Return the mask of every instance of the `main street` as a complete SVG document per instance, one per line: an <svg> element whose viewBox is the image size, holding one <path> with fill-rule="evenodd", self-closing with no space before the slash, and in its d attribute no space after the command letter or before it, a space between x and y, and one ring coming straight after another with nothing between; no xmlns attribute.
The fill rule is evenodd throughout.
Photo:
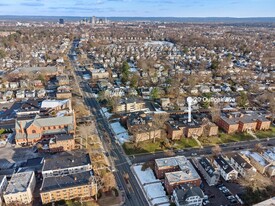
<svg viewBox="0 0 275 206"><path fill-rule="evenodd" d="M76 61L76 56L73 57L69 55L76 75L75 78L78 85L81 91L83 99L88 108L90 109L94 116L96 121L96 125L105 150L110 154L109 159L112 166L113 162L115 168L113 168L117 183L119 187L124 191L125 195L125 205L134 206L144 206L148 205L147 201L140 188L137 181L134 176L127 161L127 157L124 153L120 145L117 145L113 133L109 127L109 123L102 114L100 106L94 97L91 89L88 83L84 82L80 86L81 77L81 73L76 71L78 67ZM71 54L77 46L77 43L73 43L73 46L71 50ZM128 174L129 176L128 180L125 179L125 174Z"/></svg>
<svg viewBox="0 0 275 206"><path fill-rule="evenodd" d="M260 143L261 145L265 147L274 146L275 144L275 138L269 138L271 139L266 139L254 140L239 142L234 142L220 145L220 147L223 153L226 153L235 151L239 151L248 149L252 149L254 148L256 144ZM203 156L212 154L212 147L214 146L206 146L208 147L200 148L189 148L187 149L174 151L176 156L177 155L183 155L187 157ZM149 161L151 161L158 158L163 158L169 156L164 152L155 152L157 153L149 154L142 154L131 156L131 162L134 163L139 163Z"/></svg>

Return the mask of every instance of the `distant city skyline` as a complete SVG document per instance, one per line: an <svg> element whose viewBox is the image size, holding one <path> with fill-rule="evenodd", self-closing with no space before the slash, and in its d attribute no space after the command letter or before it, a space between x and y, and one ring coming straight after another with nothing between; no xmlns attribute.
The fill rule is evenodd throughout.
<svg viewBox="0 0 275 206"><path fill-rule="evenodd" d="M240 17L238 18L247 17L274 17L275 0L65 0L61 1L51 0L10 0L0 4L0 15L17 15L40 16L95 16L118 17Z"/></svg>

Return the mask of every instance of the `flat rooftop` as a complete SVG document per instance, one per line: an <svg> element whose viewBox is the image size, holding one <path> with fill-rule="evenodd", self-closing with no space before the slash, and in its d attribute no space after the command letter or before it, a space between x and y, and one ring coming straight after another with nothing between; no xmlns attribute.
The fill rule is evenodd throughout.
<svg viewBox="0 0 275 206"><path fill-rule="evenodd" d="M25 172L13 174L10 181L9 182L5 192L5 194L9 194L21 192L25 192L27 189L30 183L31 178L34 173L33 171L28 171L30 172Z"/></svg>
<svg viewBox="0 0 275 206"><path fill-rule="evenodd" d="M42 171L45 171L62 169L75 167L87 165L91 165L89 154L85 153L71 153L73 154L66 153L68 154L61 155L54 158L49 158L44 160L44 165Z"/></svg>
<svg viewBox="0 0 275 206"><path fill-rule="evenodd" d="M188 169L184 171L179 171L167 173L166 172L165 176L169 184L174 184L180 182L190 181L194 180L201 179L197 172L196 172L194 168L189 170Z"/></svg>
<svg viewBox="0 0 275 206"><path fill-rule="evenodd" d="M55 177L48 177L43 179L43 181L42 185L40 189L41 192L45 192L49 191L62 189L67 188L80 186L89 184L91 176L91 173L88 171L84 172L70 175Z"/></svg>
<svg viewBox="0 0 275 206"><path fill-rule="evenodd" d="M180 168L189 163L186 162L189 162L185 156L175 156L177 157L173 157L157 159L156 158L155 162L158 167L159 168L161 169L163 167L168 167L179 166Z"/></svg>

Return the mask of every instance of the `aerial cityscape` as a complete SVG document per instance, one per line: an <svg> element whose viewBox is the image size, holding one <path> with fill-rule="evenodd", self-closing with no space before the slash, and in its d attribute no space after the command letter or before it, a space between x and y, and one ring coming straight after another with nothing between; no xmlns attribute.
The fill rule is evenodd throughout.
<svg viewBox="0 0 275 206"><path fill-rule="evenodd" d="M275 2L271 0L245 0L241 1L225 0L162 0L69 0L65 1L37 0L13 0L0 3L0 206L203 206L270 206L275 205L275 18L274 14Z"/></svg>

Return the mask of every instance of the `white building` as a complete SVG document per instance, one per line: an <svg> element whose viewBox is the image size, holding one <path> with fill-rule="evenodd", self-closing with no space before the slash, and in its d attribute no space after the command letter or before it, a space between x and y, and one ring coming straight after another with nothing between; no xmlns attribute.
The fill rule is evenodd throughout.
<svg viewBox="0 0 275 206"><path fill-rule="evenodd" d="M230 160L232 164L232 165L238 172L238 173L244 177L246 177L248 175L252 175L252 176L256 174L256 168L255 168L248 162L239 154L237 153L235 153L230 156Z"/></svg>
<svg viewBox="0 0 275 206"><path fill-rule="evenodd" d="M56 177L64 175L74 174L82 172L89 171L92 169L91 162L88 154L77 154L73 153L72 155L70 154L66 154L66 155L55 158L51 158L47 159L44 160L44 164L42 170L42 174L44 178L56 176Z"/></svg>
<svg viewBox="0 0 275 206"><path fill-rule="evenodd" d="M203 201L204 195L203 191L198 187L194 186L183 186L185 187L177 188L173 191L172 201L173 200L176 205L177 206L201 206Z"/></svg>
<svg viewBox="0 0 275 206"><path fill-rule="evenodd" d="M6 205L13 205L11 206L17 205L28 204L32 202L33 200L33 192L36 184L35 173L32 171L28 171L30 172L25 172L13 174L4 193L4 198Z"/></svg>
<svg viewBox="0 0 275 206"><path fill-rule="evenodd" d="M214 164L218 169L221 173L221 175L224 179L226 181L233 180L238 178L238 173L235 169L234 170L231 166L220 154L216 159L215 157Z"/></svg>

